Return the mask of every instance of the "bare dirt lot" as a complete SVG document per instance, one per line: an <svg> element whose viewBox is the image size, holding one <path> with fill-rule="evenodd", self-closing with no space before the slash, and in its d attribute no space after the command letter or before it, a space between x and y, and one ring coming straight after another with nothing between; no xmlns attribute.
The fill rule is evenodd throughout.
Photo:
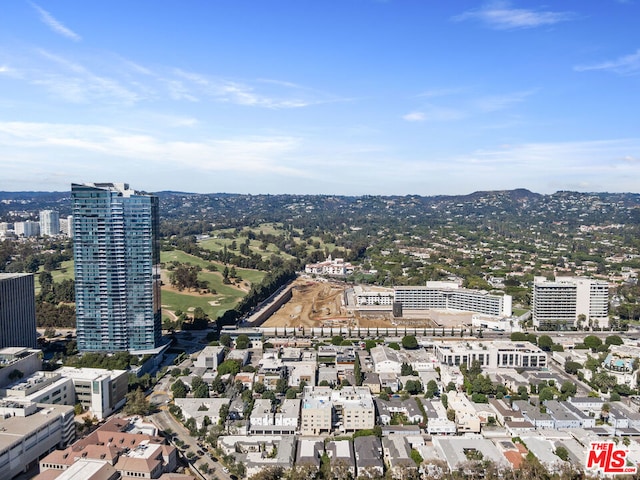
<svg viewBox="0 0 640 480"><path fill-rule="evenodd" d="M450 327L470 324L471 313L435 310L423 311L408 311L403 319L392 319L391 312L355 312L346 308L343 301L346 285L339 283L313 281L304 279L299 279L294 282L291 299L267 320L263 325L267 327L278 327L282 326L293 327L303 326L307 327L334 326L363 327L390 327L401 325L420 327L435 327L439 326Z"/></svg>
<svg viewBox="0 0 640 480"><path fill-rule="evenodd" d="M298 326L347 325L350 320L343 305L344 285L325 282L314 282L307 280L299 279L294 282L291 299L269 318L263 325L267 327L290 326Z"/></svg>

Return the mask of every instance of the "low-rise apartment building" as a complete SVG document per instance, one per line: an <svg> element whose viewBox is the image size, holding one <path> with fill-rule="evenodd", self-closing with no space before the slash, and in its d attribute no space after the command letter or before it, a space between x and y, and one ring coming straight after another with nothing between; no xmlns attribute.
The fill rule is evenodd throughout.
<svg viewBox="0 0 640 480"><path fill-rule="evenodd" d="M254 406L249 419L249 430L252 435L294 435L297 431L299 426L301 399L285 399L282 404L279 410L273 411L271 401L267 399L259 399L254 402Z"/></svg>
<svg viewBox="0 0 640 480"><path fill-rule="evenodd" d="M375 427L375 409L369 388L363 387L346 387L335 391L328 387L313 387L309 386L305 388L302 400L301 421L301 435L317 435L330 432L334 425L341 431L346 432L351 432L363 429L369 429Z"/></svg>

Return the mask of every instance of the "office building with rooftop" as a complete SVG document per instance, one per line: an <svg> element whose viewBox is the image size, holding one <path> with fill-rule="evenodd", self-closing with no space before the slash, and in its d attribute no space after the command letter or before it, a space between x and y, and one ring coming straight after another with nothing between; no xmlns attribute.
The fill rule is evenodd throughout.
<svg viewBox="0 0 640 480"><path fill-rule="evenodd" d="M470 369L476 360L481 367L490 369L507 368L541 369L547 367L547 354L538 347L528 342L500 341L485 341L480 343L474 342L454 341L448 342L442 341L434 342L434 354L441 365L458 366L464 364Z"/></svg>
<svg viewBox="0 0 640 480"><path fill-rule="evenodd" d="M551 329L579 327L586 328L590 326L599 327L608 327L608 318L609 290L608 283L604 281L578 277L556 277L554 281L550 281L543 277L535 277L533 291L533 306L532 315L534 327L541 329ZM584 318L584 322L580 326L581 318Z"/></svg>
<svg viewBox="0 0 640 480"><path fill-rule="evenodd" d="M159 216L157 196L130 189L128 184L102 183L87 184L72 184L72 195L75 281L76 287L77 342L79 351L95 351L104 352L127 351L135 353L150 352L161 346L160 262L158 234Z"/></svg>
<svg viewBox="0 0 640 480"><path fill-rule="evenodd" d="M36 340L35 288L33 274L11 273L0 273L0 348L11 347L36 347Z"/></svg>
<svg viewBox="0 0 640 480"><path fill-rule="evenodd" d="M56 448L64 448L72 441L75 435L74 410L72 406L43 404L26 401L7 400L0 400L0 473L0 477L4 479L11 479L35 466L41 457Z"/></svg>

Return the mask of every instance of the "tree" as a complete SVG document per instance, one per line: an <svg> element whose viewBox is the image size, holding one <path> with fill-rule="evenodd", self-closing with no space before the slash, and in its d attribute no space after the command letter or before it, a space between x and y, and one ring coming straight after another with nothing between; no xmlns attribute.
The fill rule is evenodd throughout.
<svg viewBox="0 0 640 480"><path fill-rule="evenodd" d="M405 382L404 389L407 392L411 395L415 395L419 393L423 390L421 382L418 380L409 380Z"/></svg>
<svg viewBox="0 0 640 480"><path fill-rule="evenodd" d="M524 400L528 400L529 398L529 394L525 385L520 385L519 387L518 385L517 393L520 398Z"/></svg>
<svg viewBox="0 0 640 480"><path fill-rule="evenodd" d="M335 335L337 336L333 336L331 342L334 346L340 346L344 340L344 338L340 335Z"/></svg>
<svg viewBox="0 0 640 480"><path fill-rule="evenodd" d="M437 395L438 391L438 386L436 381L432 379L427 382L425 397L428 398L432 398Z"/></svg>
<svg viewBox="0 0 640 480"><path fill-rule="evenodd" d="M147 415L150 413L151 409L150 403L148 402L144 393L140 387L136 391L128 393L126 396L126 403L124 409L125 413L131 415Z"/></svg>
<svg viewBox="0 0 640 480"><path fill-rule="evenodd" d="M237 337L236 342L236 348L239 349L247 349L251 343L249 338L247 334L242 334Z"/></svg>
<svg viewBox="0 0 640 480"><path fill-rule="evenodd" d="M486 395L479 393L473 393L472 396L472 401L475 403L488 403L488 398Z"/></svg>
<svg viewBox="0 0 640 480"><path fill-rule="evenodd" d="M211 386L212 388L216 393L221 394L225 392L226 387L225 383L220 376L219 374L212 382Z"/></svg>
<svg viewBox="0 0 640 480"><path fill-rule="evenodd" d="M230 374L234 377L240 370L240 362L233 360L226 360L220 364L217 371L219 375L223 375Z"/></svg>
<svg viewBox="0 0 640 480"><path fill-rule="evenodd" d="M416 373L413 369L410 364L406 363L402 363L401 368L401 376L409 376L416 375Z"/></svg>
<svg viewBox="0 0 640 480"><path fill-rule="evenodd" d="M584 338L583 343L589 348L593 351L596 351L602 344L602 342L600 338L594 335L589 335Z"/></svg>
<svg viewBox="0 0 640 480"><path fill-rule="evenodd" d="M539 395L539 399L541 403L547 400L553 400L555 396L555 391L556 390L551 387L545 387L540 391Z"/></svg>
<svg viewBox="0 0 640 480"><path fill-rule="evenodd" d="M610 335L606 337L605 342L606 345L621 345L624 343L623 342L622 338L618 335Z"/></svg>
<svg viewBox="0 0 640 480"><path fill-rule="evenodd" d="M221 345L222 345L226 347L230 347L232 342L230 335L226 334L222 334L219 339L220 346Z"/></svg>
<svg viewBox="0 0 640 480"><path fill-rule="evenodd" d="M259 472L250 477L249 476L249 480L279 480L283 477L284 471L283 467L275 466L269 466L264 468Z"/></svg>
<svg viewBox="0 0 640 480"><path fill-rule="evenodd" d="M196 387L192 384L193 396L195 398L209 398L209 385L205 382L201 380Z"/></svg>
<svg viewBox="0 0 640 480"><path fill-rule="evenodd" d="M290 389L287 389L285 396L286 399L295 399L297 395L297 390L293 388L288 388Z"/></svg>
<svg viewBox="0 0 640 480"><path fill-rule="evenodd" d="M185 398L187 393L187 389L186 385L182 382L183 381L179 379L171 385L171 390L173 394L173 398Z"/></svg>
<svg viewBox="0 0 640 480"><path fill-rule="evenodd" d="M566 381L562 383L562 384L560 392L561 392L561 400L565 400L569 397L572 397L576 395L577 391L577 387L575 383L568 381Z"/></svg>
<svg viewBox="0 0 640 480"><path fill-rule="evenodd" d="M276 392L280 394L284 394L288 388L288 380L285 378L279 378L276 384L276 389L275 387Z"/></svg>
<svg viewBox="0 0 640 480"><path fill-rule="evenodd" d="M550 336L546 335L541 335L538 339L538 346L544 351L551 351L554 344L554 343Z"/></svg>
<svg viewBox="0 0 640 480"><path fill-rule="evenodd" d="M565 371L570 374L577 374L578 372L582 367L583 366L579 363L574 361L567 360L565 363Z"/></svg>
<svg viewBox="0 0 640 480"><path fill-rule="evenodd" d="M416 337L413 335L408 335L403 337L401 342L403 347L406 349L417 349L419 345L418 344Z"/></svg>
<svg viewBox="0 0 640 480"><path fill-rule="evenodd" d="M197 288L198 284L198 273L201 269L200 267L186 264L180 264L170 274L170 284L180 291L187 289Z"/></svg>

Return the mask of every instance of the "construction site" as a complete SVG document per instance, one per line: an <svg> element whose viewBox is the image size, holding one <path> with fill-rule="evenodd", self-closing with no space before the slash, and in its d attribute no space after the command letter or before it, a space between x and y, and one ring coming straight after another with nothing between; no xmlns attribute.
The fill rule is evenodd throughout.
<svg viewBox="0 0 640 480"><path fill-rule="evenodd" d="M333 281L318 281L299 277L291 286L291 298L269 317L261 326L268 327L324 327L369 328L373 327L390 328L396 326L427 327L454 327L471 324L471 312L459 312L436 310L405 312L402 318L394 318L390 308L371 311L359 311L349 302L345 293L351 287L344 283Z"/></svg>

